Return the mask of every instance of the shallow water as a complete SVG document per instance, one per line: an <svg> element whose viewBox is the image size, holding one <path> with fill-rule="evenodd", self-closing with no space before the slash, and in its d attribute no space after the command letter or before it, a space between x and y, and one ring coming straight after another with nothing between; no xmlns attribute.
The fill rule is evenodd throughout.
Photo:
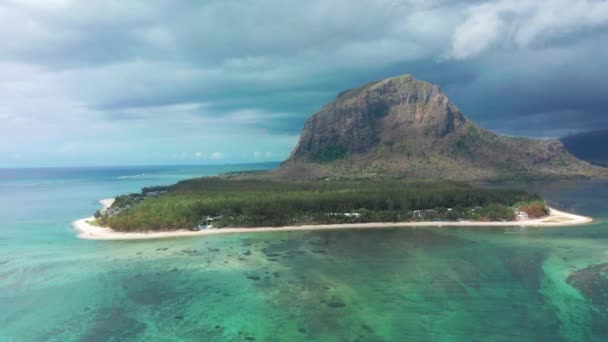
<svg viewBox="0 0 608 342"><path fill-rule="evenodd" d="M194 237L144 241L89 241L76 239L69 222L92 213L98 207L97 200L151 185L174 182L178 179L227 171L221 168L164 168L99 169L23 172L0 171L0 340L17 341L177 341L184 340L207 341L371 341L438 340L461 341L603 340L607 338L608 287L602 263L608 263L607 244L608 182L595 181L527 184L528 189L542 193L555 206L599 219L590 226L537 229L505 228L408 228L375 230L259 233Z"/></svg>

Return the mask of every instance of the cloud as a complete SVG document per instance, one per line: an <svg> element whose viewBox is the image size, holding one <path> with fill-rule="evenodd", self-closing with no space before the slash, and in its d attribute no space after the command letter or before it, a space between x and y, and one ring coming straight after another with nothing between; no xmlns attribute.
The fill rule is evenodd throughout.
<svg viewBox="0 0 608 342"><path fill-rule="evenodd" d="M487 2L474 6L468 10L465 21L459 25L453 35L452 48L450 56L459 59L468 58L479 54L498 44L502 48L525 48L535 45L541 45L554 42L560 39L567 38L574 34L598 28L603 29L608 28L608 2L592 0L546 0L542 1L530 0L519 1L505 0Z"/></svg>
<svg viewBox="0 0 608 342"><path fill-rule="evenodd" d="M128 1L11 0L0 3L0 35L6 38L0 51L0 135L7 141L0 145L0 161L18 151L26 161L48 163L163 163L179 150L176 161L197 161L195 149L205 151L200 160L211 160L207 145L222 153L222 161L281 159L289 155L306 118L333 99L338 92L374 80L405 73L439 84L462 111L486 127L510 134L537 136L556 135L571 128L581 130L608 125L604 110L608 104L603 90L608 86L608 70L603 66L608 58L607 1L577 0L517 1L495 0L424 0L249 1L140 0ZM89 146L92 137L102 136L120 146L125 156L116 155L113 145L97 146L96 157L75 148L72 153L49 150L49 146Z"/></svg>
<svg viewBox="0 0 608 342"><path fill-rule="evenodd" d="M220 152L212 152L210 156L211 160L212 159L218 160L223 158L224 157L222 153Z"/></svg>
<svg viewBox="0 0 608 342"><path fill-rule="evenodd" d="M254 159L265 158L267 159L273 157L273 153L270 151L263 152L257 151L253 152Z"/></svg>

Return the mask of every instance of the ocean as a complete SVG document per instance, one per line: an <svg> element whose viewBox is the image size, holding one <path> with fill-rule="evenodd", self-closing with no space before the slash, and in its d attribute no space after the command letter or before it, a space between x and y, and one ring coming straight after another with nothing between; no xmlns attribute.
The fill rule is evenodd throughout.
<svg viewBox="0 0 608 342"><path fill-rule="evenodd" d="M571 181L508 185L540 193L555 207L596 218L592 225L554 228L394 228L375 230L255 233L177 238L143 241L94 241L77 239L70 222L90 215L99 207L98 200L137 191L142 187L174 183L182 179L213 175L230 171L275 168L277 163L244 165L17 169L0 169L0 341L476 341L606 341L608 331L608 181Z"/></svg>

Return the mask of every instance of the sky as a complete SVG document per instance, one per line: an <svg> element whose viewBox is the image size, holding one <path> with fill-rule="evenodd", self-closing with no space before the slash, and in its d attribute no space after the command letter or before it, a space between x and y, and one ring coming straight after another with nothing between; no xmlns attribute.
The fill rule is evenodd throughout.
<svg viewBox="0 0 608 342"><path fill-rule="evenodd" d="M0 167L232 163L285 160L296 143L305 120L343 90L386 77L407 74L438 84L463 113L484 127L507 135L553 138L581 131L608 128L608 66L608 1L588 0L364 0L216 0L86 0L0 0L0 142Z"/></svg>

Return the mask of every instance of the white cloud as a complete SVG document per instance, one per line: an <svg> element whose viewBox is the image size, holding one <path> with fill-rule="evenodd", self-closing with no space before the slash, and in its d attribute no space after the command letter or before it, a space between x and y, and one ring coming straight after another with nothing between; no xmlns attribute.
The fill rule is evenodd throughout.
<svg viewBox="0 0 608 342"><path fill-rule="evenodd" d="M454 34L452 51L451 56L458 59L466 58L478 54L489 47L497 38L503 23L495 13L480 10L478 13L470 17L465 23L458 27Z"/></svg>
<svg viewBox="0 0 608 342"><path fill-rule="evenodd" d="M589 29L608 26L608 1L580 0L523 0L519 1L503 0L490 2L485 2L469 9L466 18L462 24L458 26L453 35L450 57L462 59L478 55L496 44L508 47L526 48L538 43L560 38Z"/></svg>
<svg viewBox="0 0 608 342"><path fill-rule="evenodd" d="M177 43L174 36L170 31L163 27L155 26L157 27L149 27L139 28L135 30L134 35L142 41L142 42L150 44L151 46L166 49L176 48Z"/></svg>
<svg viewBox="0 0 608 342"><path fill-rule="evenodd" d="M213 159L218 160L223 158L223 154L220 152L213 152L212 154L211 152L210 158Z"/></svg>
<svg viewBox="0 0 608 342"><path fill-rule="evenodd" d="M265 158L269 158L273 156L273 153L270 151L263 152L257 151L253 152L254 159Z"/></svg>

